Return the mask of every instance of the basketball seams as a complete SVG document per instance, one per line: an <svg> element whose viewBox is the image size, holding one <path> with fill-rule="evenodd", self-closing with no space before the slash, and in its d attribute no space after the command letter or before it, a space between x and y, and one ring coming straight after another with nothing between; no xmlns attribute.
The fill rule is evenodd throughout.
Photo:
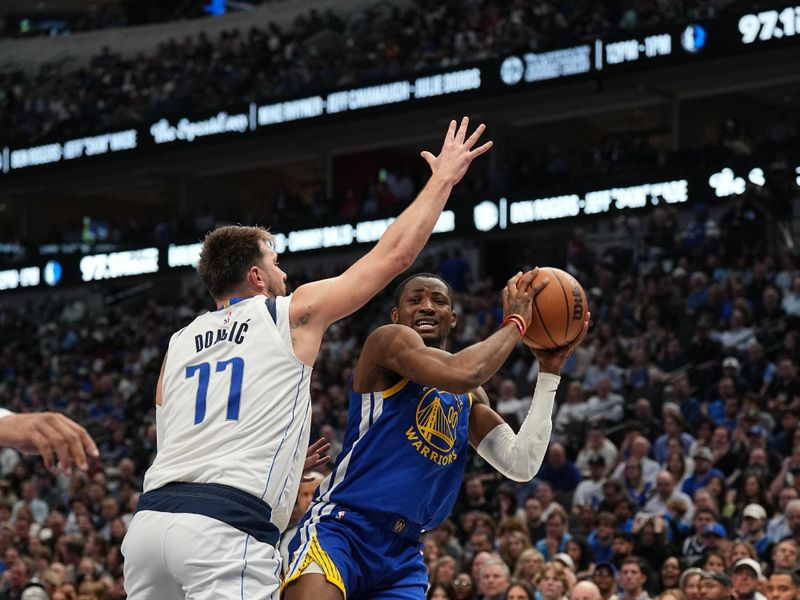
<svg viewBox="0 0 800 600"><path fill-rule="evenodd" d="M566 313L565 316L565 322L564 337L565 343L569 343L569 329L571 322L570 318L571 308L568 295L565 287L558 274L558 272L553 269L550 269L550 274L554 276L558 282L562 290L564 296Z"/></svg>
<svg viewBox="0 0 800 600"><path fill-rule="evenodd" d="M559 345L554 339L550 333L545 320L543 319L542 315L535 298L534 297L533 305L536 310L539 320L545 333L546 333L553 345L553 347L559 347Z"/></svg>

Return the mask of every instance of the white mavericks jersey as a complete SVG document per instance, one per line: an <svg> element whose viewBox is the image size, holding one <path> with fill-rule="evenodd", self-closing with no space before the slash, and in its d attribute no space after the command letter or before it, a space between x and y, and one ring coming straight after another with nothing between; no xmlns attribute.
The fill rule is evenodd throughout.
<svg viewBox="0 0 800 600"><path fill-rule="evenodd" d="M172 336L167 353L162 384L162 406L157 408L157 456L144 478L144 492L151 491L171 482L211 483L227 485L248 493L265 502L272 508L272 523L282 532L287 526L300 482L309 439L311 369L294 355L290 335L289 308L291 296L268 299L263 295L234 302L231 306L198 316L192 323Z"/></svg>

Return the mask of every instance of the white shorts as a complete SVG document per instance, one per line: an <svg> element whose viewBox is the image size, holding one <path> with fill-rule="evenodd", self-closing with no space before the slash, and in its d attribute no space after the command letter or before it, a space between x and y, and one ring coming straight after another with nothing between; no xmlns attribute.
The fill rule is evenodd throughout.
<svg viewBox="0 0 800 600"><path fill-rule="evenodd" d="M225 523L203 515L151 511L145 510L135 514L121 546L124 557L124 580L128 600L216 600L277 599L280 585L279 577L281 565L279 552L271 545L261 542Z"/></svg>

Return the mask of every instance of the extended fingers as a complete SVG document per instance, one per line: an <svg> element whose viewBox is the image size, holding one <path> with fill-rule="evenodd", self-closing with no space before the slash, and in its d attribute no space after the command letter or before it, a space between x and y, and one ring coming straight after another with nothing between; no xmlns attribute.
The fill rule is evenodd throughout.
<svg viewBox="0 0 800 600"><path fill-rule="evenodd" d="M505 290L505 292L511 295L517 291L518 281L522 275L522 271L515 274L515 275L508 279Z"/></svg>
<svg viewBox="0 0 800 600"><path fill-rule="evenodd" d="M321 456L309 469L313 470L326 464L330 462L331 458L328 456Z"/></svg>
<svg viewBox="0 0 800 600"><path fill-rule="evenodd" d="M70 445L65 437L58 427L52 422L42 422L39 427L38 430L46 440L46 445L49 449L46 455L43 451L42 455L50 457L54 454L58 457L58 463L62 470L67 471L71 463L70 456ZM45 464L49 463L45 458Z"/></svg>
<svg viewBox="0 0 800 600"><path fill-rule="evenodd" d="M308 447L308 454L312 454L321 451L322 447L327 445L328 450L330 448L330 444L325 437L321 437Z"/></svg>
<svg viewBox="0 0 800 600"><path fill-rule="evenodd" d="M478 156L486 152L493 147L493 141L488 141L479 147L475 149L470 151L470 155L471 159L473 159Z"/></svg>
<svg viewBox="0 0 800 600"><path fill-rule="evenodd" d="M576 347L582 342L586 335L588 331L590 323L591 316L591 312L588 312L585 319L583 327L579 335L573 343Z"/></svg>
<svg viewBox="0 0 800 600"><path fill-rule="evenodd" d="M469 125L469 119L466 115L462 119L461 124L457 131L455 135L455 141L463 145Z"/></svg>
<svg viewBox="0 0 800 600"><path fill-rule="evenodd" d="M80 436L76 425L61 415L53 417L49 424L54 431L57 438L53 441L59 457L60 467L65 471L69 472L72 462L81 469L87 469L86 452L82 437Z"/></svg>
<svg viewBox="0 0 800 600"><path fill-rule="evenodd" d="M530 289L533 281L538 273L538 267L528 271L522 275L517 283L518 288L524 292L528 292Z"/></svg>
<svg viewBox="0 0 800 600"><path fill-rule="evenodd" d="M445 143L454 139L456 134L457 124L456 120L451 120L445 139Z"/></svg>
<svg viewBox="0 0 800 600"><path fill-rule="evenodd" d="M50 439L37 429L30 437L30 441L35 447L37 451L41 456L46 468L50 471L54 465L53 448Z"/></svg>
<svg viewBox="0 0 800 600"><path fill-rule="evenodd" d="M481 123L466 141L464 145L467 149L471 149L477 142L485 130L486 128L485 124Z"/></svg>
<svg viewBox="0 0 800 600"><path fill-rule="evenodd" d="M589 328L591 313L589 312L586 316L582 329L578 336L568 345L564 347L564 351L568 354L572 353L577 347L581 344L587 333Z"/></svg>
<svg viewBox="0 0 800 600"><path fill-rule="evenodd" d="M532 285L532 291L534 296L538 295L550 282L549 277L544 277L542 280Z"/></svg>

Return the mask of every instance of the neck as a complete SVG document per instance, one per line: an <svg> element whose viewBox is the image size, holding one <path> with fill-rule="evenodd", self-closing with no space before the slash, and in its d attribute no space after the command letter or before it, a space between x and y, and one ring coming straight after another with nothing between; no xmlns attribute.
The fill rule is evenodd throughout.
<svg viewBox="0 0 800 600"><path fill-rule="evenodd" d="M250 292L237 292L216 300L215 301L218 309L221 308L227 308L239 301L245 300L255 296L257 294Z"/></svg>

